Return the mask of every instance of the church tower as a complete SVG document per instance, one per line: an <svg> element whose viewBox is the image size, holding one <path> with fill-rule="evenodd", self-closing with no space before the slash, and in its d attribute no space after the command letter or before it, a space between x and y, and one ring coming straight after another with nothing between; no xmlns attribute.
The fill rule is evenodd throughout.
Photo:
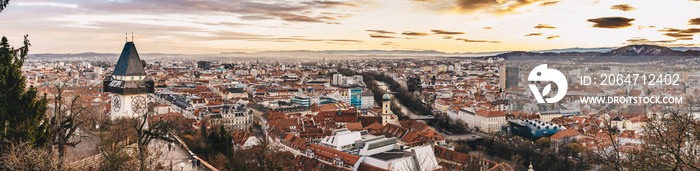
<svg viewBox="0 0 700 171"><path fill-rule="evenodd" d="M391 117L390 102L390 96L387 92L387 94L383 95L382 110L381 119L382 125L387 125L385 124L389 123Z"/></svg>
<svg viewBox="0 0 700 171"><path fill-rule="evenodd" d="M113 73L105 78L103 82L103 92L109 92L111 96L111 110L109 113L111 121L124 117L138 117L142 115L147 111L146 106L148 93L153 93L155 87L154 81L146 74L144 69L146 65L145 61L141 60L133 42L126 42L116 65Z"/></svg>

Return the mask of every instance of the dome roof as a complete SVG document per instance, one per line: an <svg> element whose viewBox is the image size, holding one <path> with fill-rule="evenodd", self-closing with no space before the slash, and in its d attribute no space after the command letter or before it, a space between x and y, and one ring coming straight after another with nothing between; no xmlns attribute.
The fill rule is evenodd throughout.
<svg viewBox="0 0 700 171"><path fill-rule="evenodd" d="M383 95L382 99L386 101L389 101L390 99L390 95L387 93Z"/></svg>

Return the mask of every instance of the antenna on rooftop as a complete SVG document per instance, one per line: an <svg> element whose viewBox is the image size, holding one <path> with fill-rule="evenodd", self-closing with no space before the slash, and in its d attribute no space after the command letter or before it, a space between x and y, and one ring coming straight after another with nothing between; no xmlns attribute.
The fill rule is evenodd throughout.
<svg viewBox="0 0 700 171"><path fill-rule="evenodd" d="M125 32L125 42L128 42L128 34L129 33Z"/></svg>
<svg viewBox="0 0 700 171"><path fill-rule="evenodd" d="M134 42L134 35L132 31L132 42Z"/></svg>

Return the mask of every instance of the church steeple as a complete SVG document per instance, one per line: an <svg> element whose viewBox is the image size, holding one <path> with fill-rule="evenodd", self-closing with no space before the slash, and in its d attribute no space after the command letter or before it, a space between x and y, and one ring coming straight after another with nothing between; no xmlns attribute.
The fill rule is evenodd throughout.
<svg viewBox="0 0 700 171"><path fill-rule="evenodd" d="M387 125L385 124L389 123L391 117L390 102L390 96L387 92L387 94L383 95L382 101L383 99L382 106L382 112L381 117L382 121L382 125Z"/></svg>

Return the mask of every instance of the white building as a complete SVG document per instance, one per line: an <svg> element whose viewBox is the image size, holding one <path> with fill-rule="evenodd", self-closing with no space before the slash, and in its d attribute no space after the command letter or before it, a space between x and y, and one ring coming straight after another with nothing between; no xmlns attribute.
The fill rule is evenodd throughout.
<svg viewBox="0 0 700 171"><path fill-rule="evenodd" d="M457 111L455 107L448 109L447 115L451 118L457 120L461 120L465 122L470 128L476 128L482 131L491 132L500 130L502 126L507 124L505 117L505 112L501 111L495 111L479 110L475 112L474 109L469 107L461 108Z"/></svg>
<svg viewBox="0 0 700 171"><path fill-rule="evenodd" d="M388 170L412 171L416 170L423 171L428 171L438 169L440 168L431 145L426 145L403 150L392 150L372 155L366 157L362 162L373 166Z"/></svg>
<svg viewBox="0 0 700 171"><path fill-rule="evenodd" d="M358 141L362 140L362 137L360 132L356 131L353 132L346 129L340 129L338 130L334 130L334 132L332 136L327 137L323 138L319 144L326 147L340 151L343 151L351 149L356 148Z"/></svg>

